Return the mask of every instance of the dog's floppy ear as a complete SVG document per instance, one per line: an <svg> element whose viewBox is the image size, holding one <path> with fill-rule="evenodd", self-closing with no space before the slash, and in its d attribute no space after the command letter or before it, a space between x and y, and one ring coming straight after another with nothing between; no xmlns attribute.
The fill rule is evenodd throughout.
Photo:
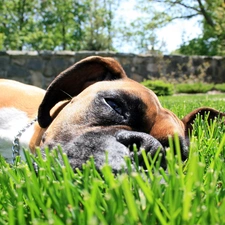
<svg viewBox="0 0 225 225"><path fill-rule="evenodd" d="M46 93L42 102L39 107L38 114L38 119L39 125L43 128L49 126L52 121L52 119L50 115L50 111L53 106L60 101L68 99L69 95L73 97L77 95L90 85L99 81L107 80L111 80L122 79L127 77L123 69L119 63L115 59L111 58L96 56L92 56L80 61L59 74L48 87Z"/></svg>
<svg viewBox="0 0 225 225"><path fill-rule="evenodd" d="M206 115L209 122L217 117L223 119L224 121L225 114L215 109L208 107L202 107L198 108L186 115L182 120L183 123L185 127L185 136L187 137L192 133L194 120L196 119L198 114L204 118L205 118Z"/></svg>

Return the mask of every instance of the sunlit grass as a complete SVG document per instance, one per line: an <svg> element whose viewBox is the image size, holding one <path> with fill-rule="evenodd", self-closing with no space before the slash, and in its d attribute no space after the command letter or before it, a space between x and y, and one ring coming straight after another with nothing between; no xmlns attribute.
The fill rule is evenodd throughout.
<svg viewBox="0 0 225 225"><path fill-rule="evenodd" d="M192 94L188 95L183 95L169 96L159 97L160 102L162 103L163 107L170 109L173 112L180 118L181 118L196 108L205 106L212 107L216 109L224 112L225 110L225 94L218 94L214 95L204 94L199 94L193 95L195 94Z"/></svg>
<svg viewBox="0 0 225 225"><path fill-rule="evenodd" d="M100 171L95 170L93 158L84 165L82 170L73 171L70 166L66 157L61 150L57 152L46 149L46 160L39 153L37 159L26 151L27 163L19 162L12 166L8 165L1 157L0 159L0 224L88 224L92 225L107 224L123 225L132 224L183 224L191 225L202 224L225 224L225 145L225 126L218 121L214 121L210 126L199 118L194 123L194 134L191 138L191 144L189 160L183 163L180 157L178 139L167 151L168 166L166 171L158 167L160 163L151 164L146 153L142 152L148 171L137 167L137 171L132 171L129 159L127 159L127 170L118 174L113 174L110 167L106 164ZM193 109L203 105L211 106L224 111L225 107L223 100L213 100L214 97L191 97L178 96L167 98L161 98L162 104L173 111L181 117ZM63 160L63 166L60 162L59 158ZM35 161L36 167L31 163Z"/></svg>

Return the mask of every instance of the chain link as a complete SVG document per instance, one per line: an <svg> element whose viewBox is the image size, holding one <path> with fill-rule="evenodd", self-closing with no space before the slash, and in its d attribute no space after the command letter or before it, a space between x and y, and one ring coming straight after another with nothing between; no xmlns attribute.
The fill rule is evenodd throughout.
<svg viewBox="0 0 225 225"><path fill-rule="evenodd" d="M14 165L16 158L16 157L20 155L20 147L21 149L20 143L20 139L23 133L31 126L37 121L37 118L36 118L29 123L22 129L21 129L15 137L13 141L12 150L12 162Z"/></svg>

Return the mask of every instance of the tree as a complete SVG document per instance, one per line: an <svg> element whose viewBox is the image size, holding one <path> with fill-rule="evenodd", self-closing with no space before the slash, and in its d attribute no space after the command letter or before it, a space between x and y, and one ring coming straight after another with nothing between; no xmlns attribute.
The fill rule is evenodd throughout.
<svg viewBox="0 0 225 225"><path fill-rule="evenodd" d="M225 2L221 0L207 1L203 2L198 0L199 6L199 11L201 12L202 18L201 22L202 24L202 36L198 38L195 38L187 42L182 44L179 51L183 54L210 55L210 56L217 55L225 55Z"/></svg>
<svg viewBox="0 0 225 225"><path fill-rule="evenodd" d="M84 33L82 29L83 24L86 22L87 15L86 11L87 9L85 0L82 4L75 0L44 0L46 1L41 1L36 15L37 19L37 29L33 36L31 40L31 45L33 49L39 50L43 49L54 50L78 50L82 47L80 43L84 37Z"/></svg>
<svg viewBox="0 0 225 225"><path fill-rule="evenodd" d="M113 22L113 20L115 12L115 8L118 4L117 1L113 0L91 0L89 3L89 10L88 8L89 13L87 22L84 27L85 29L85 36L83 48L85 49L92 50L113 50L113 43L112 43L114 27Z"/></svg>
<svg viewBox="0 0 225 225"><path fill-rule="evenodd" d="M33 6L37 4L36 0L31 1L29 0L0 0L0 32L1 36L2 48L16 50L14 49L22 50L25 42L26 42L26 39L27 33L32 32L32 30L34 22L33 18L34 12Z"/></svg>
<svg viewBox="0 0 225 225"><path fill-rule="evenodd" d="M123 26L123 24L120 28L120 34L122 34L120 38L120 39L124 40L120 43L123 44L125 42L132 46L134 52L143 53L148 53L157 54L160 52L156 47L157 44L158 46L158 41L155 32L155 27L153 27L149 24L146 23L144 18L138 18L131 22L128 26Z"/></svg>
<svg viewBox="0 0 225 225"><path fill-rule="evenodd" d="M114 25L112 21L114 16L116 2L112 0L107 1L105 0L31 0L0 0L0 49L5 50L11 49L14 50L73 50L73 51L85 49L86 50L113 50L112 43Z"/></svg>
<svg viewBox="0 0 225 225"><path fill-rule="evenodd" d="M138 0L140 9L149 15L149 19L147 23L155 24L155 28L159 28L166 25L174 20L181 19L190 19L198 16L201 26L202 24L202 36L189 41L189 42L183 44L180 49L180 52L184 54L215 55L224 55L225 53L224 46L225 48L225 4L224 0L183 0Z"/></svg>
<svg viewBox="0 0 225 225"><path fill-rule="evenodd" d="M130 23L123 23L119 24L119 35L121 36L118 38L123 40L122 44L127 41L133 48L134 52L142 53L161 54L165 45L164 41L159 41L156 33L157 29L159 29L164 26L169 22L168 16L166 13L157 11L156 8L157 5L147 0L136 0L137 3L134 10L135 14L134 18L130 17Z"/></svg>
<svg viewBox="0 0 225 225"><path fill-rule="evenodd" d="M2 36L2 48L15 50L30 49L40 50L43 49L52 50L57 49L62 50L71 49L78 50L79 46L78 42L82 40L82 24L85 20L85 3L84 5L75 0L47 0L43 1L39 0L0 0L0 21L1 19L0 28L0 39Z"/></svg>

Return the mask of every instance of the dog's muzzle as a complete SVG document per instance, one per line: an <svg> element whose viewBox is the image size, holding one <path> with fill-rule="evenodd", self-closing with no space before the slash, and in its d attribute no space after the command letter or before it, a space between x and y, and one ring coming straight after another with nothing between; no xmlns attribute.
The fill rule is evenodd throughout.
<svg viewBox="0 0 225 225"><path fill-rule="evenodd" d="M165 152L164 148L159 141L152 136L148 134L140 132L124 130L104 130L104 128L101 132L97 131L91 131L75 137L71 140L60 141L54 140L49 141L51 142L46 142L44 146L48 145L50 149L55 148L54 144L57 143L62 147L63 151L67 156L70 163L73 169L81 168L82 164L86 162L91 156L93 156L95 163L96 168L99 169L103 166L106 160L114 172L117 172L126 167L126 163L125 158L130 158L132 163L135 164L135 155L133 147L134 143L136 145L137 149L136 153L138 157L138 164L145 168L145 164L142 155L142 151L143 149L153 158L155 154L159 152L161 157L160 166L166 168Z"/></svg>

